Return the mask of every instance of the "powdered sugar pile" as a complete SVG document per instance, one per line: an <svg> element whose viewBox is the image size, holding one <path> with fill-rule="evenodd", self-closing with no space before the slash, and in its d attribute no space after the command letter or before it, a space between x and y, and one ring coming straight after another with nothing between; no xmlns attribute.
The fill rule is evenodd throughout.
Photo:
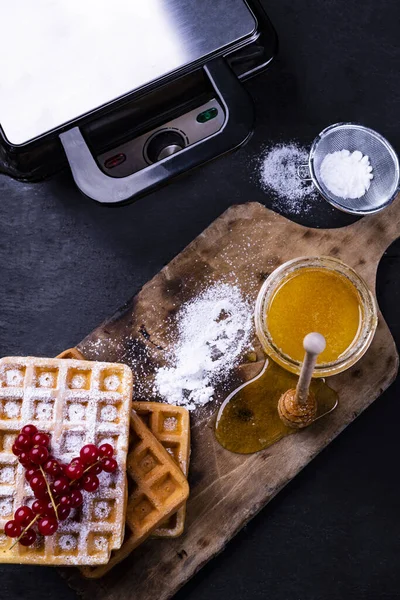
<svg viewBox="0 0 400 600"><path fill-rule="evenodd" d="M303 180L299 177L298 169L307 164L309 155L306 149L292 142L288 144L279 144L267 149L262 156L259 162L259 180L264 191L272 192L274 196L274 200L276 207L284 212L289 212L293 214L307 213L311 208L313 203L318 197L312 182Z"/></svg>
<svg viewBox="0 0 400 600"><path fill-rule="evenodd" d="M361 198L368 190L371 184L373 177L372 168L370 164L369 157L357 150L351 153L348 149L344 149L326 155L322 162L320 170L320 175L323 182L331 193L343 199L354 199Z"/></svg>
<svg viewBox="0 0 400 600"><path fill-rule="evenodd" d="M171 404L182 405L191 410L204 405L213 399L216 383L226 377L239 360L249 344L252 328L252 307L243 297L239 287L220 283L211 286L193 300L184 305L178 314L178 340L167 358L170 366L159 368L155 376L154 392Z"/></svg>

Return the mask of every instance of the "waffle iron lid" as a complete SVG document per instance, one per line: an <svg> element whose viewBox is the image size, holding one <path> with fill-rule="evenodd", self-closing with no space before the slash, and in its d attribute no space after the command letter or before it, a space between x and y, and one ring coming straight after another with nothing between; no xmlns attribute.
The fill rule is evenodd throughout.
<svg viewBox="0 0 400 600"><path fill-rule="evenodd" d="M107 0L20 0L6 3L2 11L2 51L0 55L0 123L5 137L13 145L24 144L168 75L202 62L225 49L239 46L254 35L257 23L245 0L119 0L115 3Z"/></svg>

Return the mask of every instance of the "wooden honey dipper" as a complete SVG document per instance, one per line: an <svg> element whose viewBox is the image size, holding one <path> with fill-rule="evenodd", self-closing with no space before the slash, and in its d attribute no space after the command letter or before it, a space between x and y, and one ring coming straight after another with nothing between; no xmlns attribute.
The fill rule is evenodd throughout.
<svg viewBox="0 0 400 600"><path fill-rule="evenodd" d="M296 389L290 389L281 395L278 404L278 412L281 419L285 425L294 428L303 428L308 426L315 420L317 412L317 403L314 394L309 390L312 377L317 358L320 353L324 351L326 344L325 338L319 333L314 332L306 335L303 341L303 346L306 352Z"/></svg>

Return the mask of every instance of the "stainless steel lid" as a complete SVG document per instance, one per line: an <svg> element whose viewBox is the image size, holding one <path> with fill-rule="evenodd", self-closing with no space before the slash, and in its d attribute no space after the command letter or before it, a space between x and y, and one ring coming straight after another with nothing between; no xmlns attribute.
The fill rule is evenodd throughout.
<svg viewBox="0 0 400 600"><path fill-rule="evenodd" d="M20 0L13 3L6 3L2 10L2 47L9 51L0 53L0 124L7 139L13 146L26 143L170 74L203 62L208 58L245 43L254 36L258 25L245 0L144 0L120 0L113 2L106 0Z"/></svg>

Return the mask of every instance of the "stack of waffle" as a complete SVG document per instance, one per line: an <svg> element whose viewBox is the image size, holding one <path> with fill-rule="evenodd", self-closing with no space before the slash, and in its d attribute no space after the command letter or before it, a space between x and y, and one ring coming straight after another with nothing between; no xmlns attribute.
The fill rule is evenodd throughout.
<svg viewBox="0 0 400 600"><path fill-rule="evenodd" d="M187 477L190 449L189 414L184 408L151 402L132 402L132 373L126 365L85 361L76 348L65 352L55 359L13 357L0 360L0 562L51 565L77 565L85 577L99 578L125 558L150 535L169 538L181 535L184 529L185 505L189 492ZM24 477L24 470L10 449L20 429L28 423L36 424L37 429L51 434L51 452L59 461L68 462L78 454L81 447L88 443L112 445L119 469L113 474L100 473L100 487L95 493L85 494L82 506L60 523L55 535L39 538L29 548L16 543L4 534L4 526L19 506L33 504L33 492Z"/></svg>

